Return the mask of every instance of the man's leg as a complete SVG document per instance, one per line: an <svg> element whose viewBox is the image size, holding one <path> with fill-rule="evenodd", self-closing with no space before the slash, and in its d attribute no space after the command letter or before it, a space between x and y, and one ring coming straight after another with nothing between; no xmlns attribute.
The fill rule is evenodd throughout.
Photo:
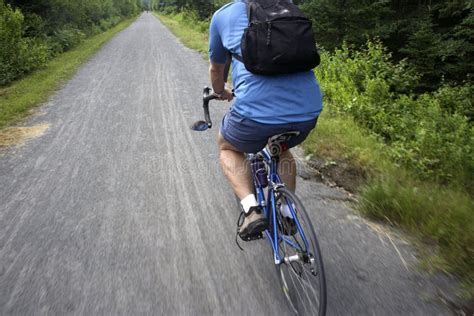
<svg viewBox="0 0 474 316"><path fill-rule="evenodd" d="M289 149L280 155L279 172L280 177L283 183L285 183L287 188L293 192L295 192L296 186L296 164L293 156Z"/></svg>
<svg viewBox="0 0 474 316"><path fill-rule="evenodd" d="M220 153L220 162L224 173L230 183L233 190L240 200L243 199L249 195L253 194L253 185L248 162L245 158L244 153L240 152L232 145L225 140L219 132L218 142Z"/></svg>
<svg viewBox="0 0 474 316"><path fill-rule="evenodd" d="M261 208L258 204L254 195L252 179L249 166L244 154L236 149L236 148L225 140L219 133L218 142L220 153L220 161L223 171L237 196L241 200L241 204L245 214L243 223L239 227L239 234L241 238L248 241L258 237L268 226L267 221L262 212Z"/></svg>
<svg viewBox="0 0 474 316"><path fill-rule="evenodd" d="M253 186L250 172L250 168L243 153L239 152L234 146L229 143L219 133L218 141L220 152L220 162L224 172L236 194L241 200L253 193ZM290 190L294 192L296 188L296 164L293 156L289 150L287 150L280 155L279 173L282 180Z"/></svg>

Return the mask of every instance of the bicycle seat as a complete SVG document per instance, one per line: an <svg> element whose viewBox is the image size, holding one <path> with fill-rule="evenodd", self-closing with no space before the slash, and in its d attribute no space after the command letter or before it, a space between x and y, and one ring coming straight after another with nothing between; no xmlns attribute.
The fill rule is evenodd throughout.
<svg viewBox="0 0 474 316"><path fill-rule="evenodd" d="M283 152L289 149L287 144L289 140L293 137L300 135L300 131L290 131L288 132L287 132L275 135L269 138L267 146L267 148L272 157L277 157Z"/></svg>

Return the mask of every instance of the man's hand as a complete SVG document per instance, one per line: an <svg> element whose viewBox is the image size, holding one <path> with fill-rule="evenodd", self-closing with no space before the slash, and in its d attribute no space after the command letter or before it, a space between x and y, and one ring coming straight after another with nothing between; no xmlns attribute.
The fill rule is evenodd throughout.
<svg viewBox="0 0 474 316"><path fill-rule="evenodd" d="M233 97L233 94L231 90L225 88L222 93L218 94L214 92L213 95L215 95L217 98L217 100L221 100L222 101L227 100L228 102L232 101Z"/></svg>

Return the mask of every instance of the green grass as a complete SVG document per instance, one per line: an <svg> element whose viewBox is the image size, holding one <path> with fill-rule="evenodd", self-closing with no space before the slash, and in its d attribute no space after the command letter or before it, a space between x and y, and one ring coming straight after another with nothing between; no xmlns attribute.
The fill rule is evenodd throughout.
<svg viewBox="0 0 474 316"><path fill-rule="evenodd" d="M419 240L421 254L425 253L424 265L431 269L457 273L464 279L468 292L472 293L474 281L473 249L474 241L474 205L472 196L461 187L443 187L433 182L419 180L409 171L396 164L389 156L388 146L373 133L360 126L348 114L323 112L319 120L317 128L311 133L303 145L306 152L329 162L342 160L365 172L368 179L361 184L359 189L360 201L356 207L364 214L372 218L388 222L409 232ZM207 32L190 19L185 19L182 13L170 15L158 15L161 21L187 46L205 53L207 49ZM331 108L331 100L325 99L326 107Z"/></svg>
<svg viewBox="0 0 474 316"><path fill-rule="evenodd" d="M162 23L168 27L173 34L179 38L184 45L201 53L207 60L208 56L208 23L199 21L185 13L171 14L169 15L159 14L155 12L155 16L159 18Z"/></svg>
<svg viewBox="0 0 474 316"><path fill-rule="evenodd" d="M389 218L394 223L408 230L417 236L428 245L432 245L434 250L427 259L432 266L450 272L461 272L469 278L474 277L474 267L472 263L472 257L474 250L474 223L473 218L474 202L469 195L460 191L438 186L432 183L420 182L415 181L404 173L398 175L394 174L373 181L361 191L361 201L359 207L363 212L377 219Z"/></svg>
<svg viewBox="0 0 474 316"><path fill-rule="evenodd" d="M83 62L87 60L95 53L99 50L101 46L119 32L131 24L135 18L130 18L103 33L90 37L73 49L60 55L52 60L43 68L17 81L6 87L0 88L0 129L13 124L26 116L30 109L46 101L51 94L63 83L67 81L73 75Z"/></svg>
<svg viewBox="0 0 474 316"><path fill-rule="evenodd" d="M341 114L333 115L326 112L321 115L317 127L309 136L303 145L307 153L329 162L342 160L367 173L367 179L359 188L359 203L355 206L366 216L389 223L405 230L420 240L420 249L424 257L424 264L433 271L438 270L455 273L461 276L472 292L474 281L474 265L472 265L474 252L474 198L462 188L454 186L442 186L433 182L419 180L409 171L397 165L389 158L386 145L371 133L357 125L350 116Z"/></svg>
<svg viewBox="0 0 474 316"><path fill-rule="evenodd" d="M338 115L329 115L326 110L319 117L317 128L309 135L304 144L304 147L307 154L312 154L327 161L338 161L342 160L366 172L370 175L374 175L389 168L394 168L393 164L389 162L384 150L386 146L375 137L356 124L350 116Z"/></svg>

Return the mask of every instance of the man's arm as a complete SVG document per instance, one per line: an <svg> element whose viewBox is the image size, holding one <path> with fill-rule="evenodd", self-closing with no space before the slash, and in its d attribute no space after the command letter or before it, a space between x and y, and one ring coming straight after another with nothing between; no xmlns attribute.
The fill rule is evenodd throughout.
<svg viewBox="0 0 474 316"><path fill-rule="evenodd" d="M225 89L225 84L226 80L225 76L227 64L221 64L215 63L211 61L210 64L210 70L209 68L210 78L211 82L214 93L222 100L226 100L231 101L233 98L233 94L229 89Z"/></svg>
<svg viewBox="0 0 474 316"><path fill-rule="evenodd" d="M211 18L209 37L209 47L210 67L209 71L210 75L210 79L214 93L221 100L226 100L231 101L233 98L232 92L225 88L226 77L225 79L226 65L228 68L229 58L229 54L226 48L224 47L219 30L218 23L219 18L215 15Z"/></svg>

